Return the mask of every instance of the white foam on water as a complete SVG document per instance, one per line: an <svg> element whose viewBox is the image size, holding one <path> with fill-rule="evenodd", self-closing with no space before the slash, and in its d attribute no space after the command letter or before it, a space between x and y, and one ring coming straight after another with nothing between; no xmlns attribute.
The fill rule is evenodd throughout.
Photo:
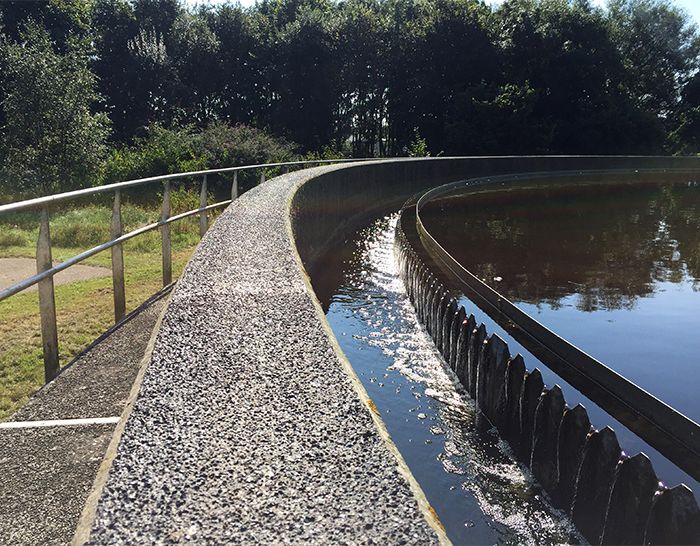
<svg viewBox="0 0 700 546"><path fill-rule="evenodd" d="M431 430L436 429L434 441L444 441L444 448L438 459L446 472L463 478L462 487L473 495L483 513L492 519L507 542L536 543L565 543L577 536L569 519L551 507L536 489L530 472L515 461L509 446L492 431L486 435L491 445L486 445L483 434L474 429L475 406L437 350L432 340L419 322L398 272L394 254L394 231L398 216L393 215L375 223L370 229L362 233L363 245L356 258L362 266L360 276L347 279L353 291L359 292L354 310L369 327L369 335L353 334L354 338L380 350L391 362L387 370L400 372L407 380L423 387L415 389L414 395L418 400L424 395L436 401L437 419ZM370 381L382 381L380 377Z"/></svg>

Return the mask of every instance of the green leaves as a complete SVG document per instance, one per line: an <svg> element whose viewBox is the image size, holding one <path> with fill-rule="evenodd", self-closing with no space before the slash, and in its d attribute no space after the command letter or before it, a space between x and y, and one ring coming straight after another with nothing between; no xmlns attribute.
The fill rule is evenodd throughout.
<svg viewBox="0 0 700 546"><path fill-rule="evenodd" d="M264 0L247 9L234 2L189 8L180 0L55 0L32 2L0 1L0 147L2 191L37 192L101 182L109 116L113 151L106 179L141 175L137 169L160 172L205 162L214 166L265 156L278 158L293 153L353 155L587 153L700 153L700 96L698 80L700 33L671 0L610 0L608 9L596 7L588 0L506 0L496 8L476 0ZM206 142L206 153L185 149L200 132ZM157 153L151 143L168 144Z"/></svg>
<svg viewBox="0 0 700 546"><path fill-rule="evenodd" d="M2 168L0 178L6 191L22 195L56 192L90 185L98 181L102 162L106 153L106 139L110 126L106 114L91 112L98 98L95 89L95 79L88 67L88 53L82 44L73 45L63 54L57 52L48 32L31 21L20 34L21 42L15 43L5 39L0 46L0 56L5 69L3 85L5 96L3 103L4 123L0 131L2 142Z"/></svg>
<svg viewBox="0 0 700 546"><path fill-rule="evenodd" d="M235 166L273 162L290 161L295 159L294 145L280 138L276 138L265 132L245 125L232 126L222 122L217 122L200 131L191 126L178 129L167 129L155 124L150 126L145 137L137 139L133 145L121 147L113 150L106 164L105 173L106 182L112 182L171 173L192 171L210 168Z"/></svg>

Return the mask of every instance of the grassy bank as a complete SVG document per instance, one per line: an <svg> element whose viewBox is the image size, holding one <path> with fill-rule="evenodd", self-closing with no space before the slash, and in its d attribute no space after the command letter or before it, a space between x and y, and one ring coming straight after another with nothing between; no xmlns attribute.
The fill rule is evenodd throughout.
<svg viewBox="0 0 700 546"><path fill-rule="evenodd" d="M6 418L24 404L31 395L43 385L43 368L37 291L24 291L0 303L0 419ZM97 337L113 324L113 300L111 276L58 285L55 289L61 365L65 365ZM61 261L109 239L109 206L87 205L80 208L57 213L52 216L51 229L54 261ZM127 311L132 310L161 288L160 234L156 231L133 239L124 245ZM36 214L28 213L0 219L0 258L13 257L34 258L38 226ZM199 240L197 216L172 224L174 278L179 276ZM128 205L123 206L124 229L129 230L157 220L159 213L157 206ZM181 195L173 201L174 214L196 206L196 195ZM110 251L105 251L83 262L88 265L110 267Z"/></svg>

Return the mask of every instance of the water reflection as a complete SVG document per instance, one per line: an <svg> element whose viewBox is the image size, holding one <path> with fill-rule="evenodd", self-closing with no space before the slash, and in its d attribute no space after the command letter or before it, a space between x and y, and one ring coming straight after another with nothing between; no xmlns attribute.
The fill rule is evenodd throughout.
<svg viewBox="0 0 700 546"><path fill-rule="evenodd" d="M700 186L695 183L663 185L593 185L578 187L555 187L538 190L514 189L450 199L428 206L422 214L428 228L455 258L513 301L547 305L553 309L561 308L564 298L575 296L574 306L581 311L633 309L639 298L655 296L663 283L687 283L690 290L700 291Z"/></svg>
<svg viewBox="0 0 700 546"><path fill-rule="evenodd" d="M432 341L418 323L394 264L393 245L395 217L376 221L328 256L321 275L314 276L314 288L327 311L327 318L340 344L376 405L392 437L455 544L571 543L577 540L566 518L550 507L534 484L527 469L516 464L494 431L479 431L475 425L475 408L441 358Z"/></svg>
<svg viewBox="0 0 700 546"><path fill-rule="evenodd" d="M700 350L700 313L700 187L696 182L637 185L609 183L574 187L561 185L540 189L508 189L449 199L428 206L421 214L430 233L461 263L545 325L697 422L700 418L700 401L697 397L697 355Z"/></svg>

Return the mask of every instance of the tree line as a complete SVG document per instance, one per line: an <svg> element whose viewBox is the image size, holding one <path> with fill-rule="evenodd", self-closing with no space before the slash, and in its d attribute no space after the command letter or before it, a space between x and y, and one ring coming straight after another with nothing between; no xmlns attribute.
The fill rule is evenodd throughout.
<svg viewBox="0 0 700 546"><path fill-rule="evenodd" d="M231 163L247 159L236 152L238 144L260 141L258 155L271 143L276 155L316 153L354 156L405 155L417 150L435 155L516 154L647 154L700 153L700 35L688 15L668 0L609 0L606 9L594 7L589 0L506 0L495 9L478 0L261 0L248 9L234 3L188 8L179 0L50 0L41 2L7 1L0 3L0 178L23 189L72 187L130 173L128 164L146 147L158 148L161 137L177 147L178 135L199 135L184 154L196 163L201 159L201 133L208 145L206 158ZM217 137L227 151L217 149Z"/></svg>

